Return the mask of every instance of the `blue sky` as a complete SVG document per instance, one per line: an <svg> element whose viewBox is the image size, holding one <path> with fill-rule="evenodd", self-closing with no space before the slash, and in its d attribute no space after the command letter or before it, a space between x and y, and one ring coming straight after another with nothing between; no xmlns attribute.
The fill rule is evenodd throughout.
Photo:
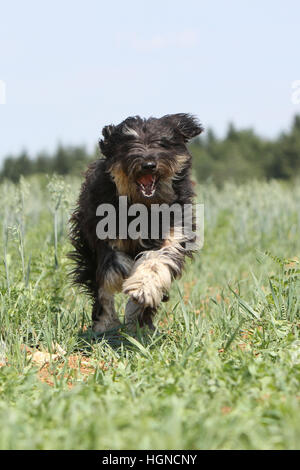
<svg viewBox="0 0 300 470"><path fill-rule="evenodd" d="M25 148L33 154L42 149L53 150L59 141L66 144L86 144L90 149L96 144L102 128L106 124L119 122L129 115L156 116L176 112L191 112L198 116L206 128L211 126L222 136L230 120L239 128L254 127L261 135L273 136L289 126L293 115L300 112L300 104L296 105L291 102L292 82L300 79L300 0L215 0L205 1L133 0L108 2L99 0L7 1L0 0L0 79L6 82L6 105L0 105L0 158Z"/></svg>

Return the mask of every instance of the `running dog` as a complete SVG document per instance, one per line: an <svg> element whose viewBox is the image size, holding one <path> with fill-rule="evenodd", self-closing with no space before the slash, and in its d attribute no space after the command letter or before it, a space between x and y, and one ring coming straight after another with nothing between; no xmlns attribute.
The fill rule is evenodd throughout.
<svg viewBox="0 0 300 470"><path fill-rule="evenodd" d="M187 142L202 132L203 128L196 118L189 114L179 113L156 118L143 119L138 116L128 118L118 125L106 125L102 131L103 138L99 142L102 157L90 165L86 173L76 208L71 217L70 239L74 249L70 256L76 264L72 272L74 283L81 285L92 298L93 306L92 312L93 330L102 334L121 325L114 306L114 293L122 292L130 296L125 311L125 324L134 329L138 321L141 327L145 325L153 329L153 317L160 303L168 298L168 291L173 279L180 277L186 256L191 256L193 251L190 246L194 239L183 234L172 216L167 234L158 229L159 237L151 237L151 208L176 204L182 207L193 202L193 185L190 178L191 156L187 148ZM124 195L128 210L134 204L142 204L149 212L148 236L131 238L124 235L124 229L119 220L119 201ZM98 208L103 204L112 206L116 212L116 236L112 238L100 239L97 234L97 225L100 219ZM128 216L125 230L133 217Z"/></svg>

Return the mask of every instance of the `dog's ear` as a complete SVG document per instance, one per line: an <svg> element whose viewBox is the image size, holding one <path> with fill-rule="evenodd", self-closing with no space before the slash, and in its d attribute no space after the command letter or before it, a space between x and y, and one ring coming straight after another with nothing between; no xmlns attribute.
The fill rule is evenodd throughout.
<svg viewBox="0 0 300 470"><path fill-rule="evenodd" d="M105 140L109 139L109 138L115 129L115 126L113 125L109 125L105 126L102 130L102 134Z"/></svg>
<svg viewBox="0 0 300 470"><path fill-rule="evenodd" d="M168 117L173 127L175 132L179 133L183 138L185 142L198 135L203 132L203 128L196 117L186 113L179 113L177 114L169 115Z"/></svg>
<svg viewBox="0 0 300 470"><path fill-rule="evenodd" d="M111 136L115 129L115 126L113 125L106 125L102 130L102 134L104 138L105 139L100 139L99 142L100 149L103 154L103 155L107 156L107 151L109 144L109 140Z"/></svg>

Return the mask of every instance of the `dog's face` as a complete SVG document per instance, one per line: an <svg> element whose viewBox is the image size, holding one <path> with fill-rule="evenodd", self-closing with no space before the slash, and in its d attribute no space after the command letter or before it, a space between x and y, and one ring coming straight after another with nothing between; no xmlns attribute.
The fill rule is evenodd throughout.
<svg viewBox="0 0 300 470"><path fill-rule="evenodd" d="M174 179L178 178L183 171L190 166L191 157L186 146L187 141L202 132L202 128L195 118L187 114L164 115L161 119L151 118L147 120L138 117L129 117L117 126L105 126L102 132L104 139L100 141L100 147L103 154L108 160L108 170L115 182L119 195L126 195L134 202L167 202L173 198L172 183Z"/></svg>

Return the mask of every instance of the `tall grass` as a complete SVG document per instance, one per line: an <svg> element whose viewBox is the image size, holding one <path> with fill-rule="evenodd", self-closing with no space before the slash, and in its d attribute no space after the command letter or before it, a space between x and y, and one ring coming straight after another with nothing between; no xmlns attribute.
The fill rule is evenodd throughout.
<svg viewBox="0 0 300 470"><path fill-rule="evenodd" d="M276 182L264 183L251 182L240 186L228 184L221 190L209 184L198 187L198 201L205 204L205 240L203 249L187 267L183 278L173 284L170 302L162 305L157 319L158 333L154 335L141 331L133 338L125 329L108 337L94 337L90 331L90 302L68 282L67 274L70 267L66 255L70 248L67 237L67 220L77 197L80 181L76 179L63 180L56 177L49 181L36 178L21 181L19 185L4 183L0 186L1 242L2 263L0 270L0 411L0 448L64 449L69 448L207 448L276 449L300 447L300 411L299 394L300 362L299 319L300 185L290 186ZM120 294L115 300L119 313L123 316L126 299ZM38 362L38 352L47 362Z"/></svg>

